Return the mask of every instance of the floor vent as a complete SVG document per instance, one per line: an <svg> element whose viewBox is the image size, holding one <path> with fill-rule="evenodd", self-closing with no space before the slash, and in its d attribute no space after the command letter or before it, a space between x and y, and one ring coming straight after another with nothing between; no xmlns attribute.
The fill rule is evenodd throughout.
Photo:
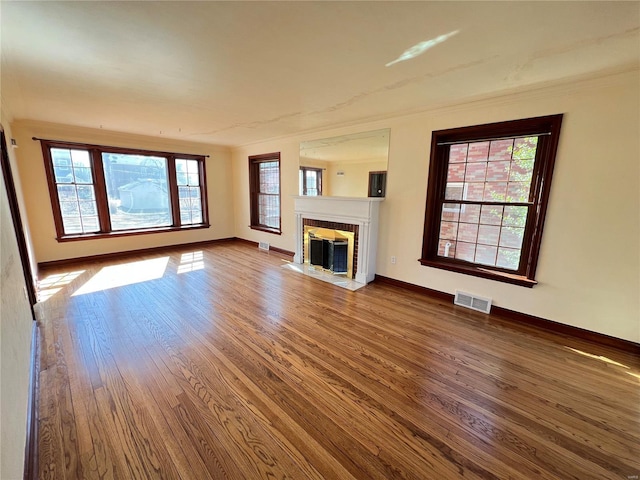
<svg viewBox="0 0 640 480"><path fill-rule="evenodd" d="M456 291L454 300L454 304L465 307L485 313L490 313L492 301L491 299L480 297L464 292Z"/></svg>
<svg viewBox="0 0 640 480"><path fill-rule="evenodd" d="M259 242L258 245L258 247L260 250L269 251L270 247L270 244L267 242Z"/></svg>

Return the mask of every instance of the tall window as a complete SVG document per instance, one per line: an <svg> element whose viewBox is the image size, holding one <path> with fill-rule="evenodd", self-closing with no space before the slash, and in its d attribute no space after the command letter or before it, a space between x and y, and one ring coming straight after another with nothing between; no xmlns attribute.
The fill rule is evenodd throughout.
<svg viewBox="0 0 640 480"><path fill-rule="evenodd" d="M281 234L280 187L280 152L249 157L250 204L251 228Z"/></svg>
<svg viewBox="0 0 640 480"><path fill-rule="evenodd" d="M562 115L549 116L433 132L423 244L421 264L526 286L533 286L553 169L562 119Z"/></svg>
<svg viewBox="0 0 640 480"><path fill-rule="evenodd" d="M185 155L42 140L42 145L58 239L97 238L119 234L140 233L207 226L204 157L192 155Z"/></svg>
<svg viewBox="0 0 640 480"><path fill-rule="evenodd" d="M299 179L300 191L300 195L305 196L322 196L322 168L300 167Z"/></svg>

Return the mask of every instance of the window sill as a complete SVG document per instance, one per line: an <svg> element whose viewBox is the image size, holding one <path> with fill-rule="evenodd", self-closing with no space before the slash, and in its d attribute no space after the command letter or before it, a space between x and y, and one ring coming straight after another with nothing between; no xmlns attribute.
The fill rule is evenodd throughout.
<svg viewBox="0 0 640 480"><path fill-rule="evenodd" d="M512 274L500 271L493 270L479 266L470 266L426 259L419 259L419 262L424 266L432 267L469 275L507 283L525 287L531 288L539 282L528 278L524 276Z"/></svg>
<svg viewBox="0 0 640 480"><path fill-rule="evenodd" d="M278 235L281 235L281 231L282 230L269 227L254 225L250 225L250 229L261 231Z"/></svg>
<svg viewBox="0 0 640 480"><path fill-rule="evenodd" d="M209 223L193 225L178 227L164 227L135 230L117 231L106 233L101 232L88 234L68 235L57 237L57 242L64 242L90 240L140 235L192 230L201 229L210 227Z"/></svg>

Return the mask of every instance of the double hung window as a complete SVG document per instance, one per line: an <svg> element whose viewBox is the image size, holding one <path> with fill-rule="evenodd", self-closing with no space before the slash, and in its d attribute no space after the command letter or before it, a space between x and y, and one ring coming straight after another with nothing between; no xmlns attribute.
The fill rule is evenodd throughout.
<svg viewBox="0 0 640 480"><path fill-rule="evenodd" d="M128 234L208 226L205 183L205 156L167 153L41 140L58 239L98 238L107 235Z"/></svg>
<svg viewBox="0 0 640 480"><path fill-rule="evenodd" d="M549 116L433 132L425 222L421 263L428 266L446 269L526 286L535 284L535 273L561 123L562 115Z"/></svg>
<svg viewBox="0 0 640 480"><path fill-rule="evenodd" d="M280 152L249 157L250 203L251 228L280 234L281 230L280 189Z"/></svg>
<svg viewBox="0 0 640 480"><path fill-rule="evenodd" d="M299 174L300 196L322 196L322 168L305 167L300 167Z"/></svg>

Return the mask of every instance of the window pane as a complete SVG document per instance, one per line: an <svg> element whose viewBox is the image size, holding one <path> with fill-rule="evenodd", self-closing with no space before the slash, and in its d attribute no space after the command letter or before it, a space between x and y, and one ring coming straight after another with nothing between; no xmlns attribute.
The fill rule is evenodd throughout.
<svg viewBox="0 0 640 480"><path fill-rule="evenodd" d="M94 191L89 150L50 148L54 174L64 234L77 234L97 232L101 229L97 218L97 207Z"/></svg>
<svg viewBox="0 0 640 480"><path fill-rule="evenodd" d="M500 226L484 225L479 225L478 234L478 243L481 244L493 246L497 246L499 241L500 233Z"/></svg>
<svg viewBox="0 0 640 480"><path fill-rule="evenodd" d="M172 224L171 210L167 184L167 158L142 155L111 153L103 153L102 158L110 212L112 230L124 230L168 226Z"/></svg>
<svg viewBox="0 0 640 480"><path fill-rule="evenodd" d="M532 177L534 162L534 160L515 160L510 163L510 169L509 176L508 180L512 182L525 182L529 183Z"/></svg>
<svg viewBox="0 0 640 480"><path fill-rule="evenodd" d="M485 183L465 183L464 188L463 199L473 201L482 201L484 193L484 189Z"/></svg>
<svg viewBox="0 0 640 480"><path fill-rule="evenodd" d="M460 218L460 209L466 207L458 204L446 203L443 205L442 220L451 221L455 221L457 222Z"/></svg>
<svg viewBox="0 0 640 480"><path fill-rule="evenodd" d="M175 159L176 167L176 177L178 185L187 185L188 183L187 160L181 159Z"/></svg>
<svg viewBox="0 0 640 480"><path fill-rule="evenodd" d="M450 146L449 157L449 163L465 163L467 158L468 144L458 144Z"/></svg>
<svg viewBox="0 0 640 480"><path fill-rule="evenodd" d="M465 178L465 167L466 167L465 163L449 163L448 169L447 182L463 182Z"/></svg>
<svg viewBox="0 0 640 480"><path fill-rule="evenodd" d="M316 177L317 173L314 171L307 171L306 174L307 189L315 189L316 187Z"/></svg>
<svg viewBox="0 0 640 480"><path fill-rule="evenodd" d="M78 202L62 201L60 202L61 212L63 217L78 216L81 214L79 209Z"/></svg>
<svg viewBox="0 0 640 480"><path fill-rule="evenodd" d="M470 143L469 146L467 158L467 162L485 162L488 160L489 152L490 142L486 141L484 142L480 142Z"/></svg>
<svg viewBox="0 0 640 480"><path fill-rule="evenodd" d="M505 206L504 210L503 225L508 226L515 226L524 227L526 223L526 220L529 207L523 206Z"/></svg>
<svg viewBox="0 0 640 480"><path fill-rule="evenodd" d="M202 205L200 195L200 188L196 186L197 187L188 186L190 187L179 187L178 191L180 208L181 225L189 225L202 223Z"/></svg>
<svg viewBox="0 0 640 480"><path fill-rule="evenodd" d="M498 253L496 265L500 267L513 270L517 270L519 265L520 260L521 250L519 249L503 248L498 248Z"/></svg>
<svg viewBox="0 0 640 480"><path fill-rule="evenodd" d="M97 216L93 216L89 217L82 217L83 228L84 232L95 232L99 231L99 221Z"/></svg>
<svg viewBox="0 0 640 480"><path fill-rule="evenodd" d="M442 221L440 231L440 240L457 240L458 223L452 222Z"/></svg>
<svg viewBox="0 0 640 480"><path fill-rule="evenodd" d="M438 256L452 258L478 264L496 266L517 271L520 259L520 253L524 236L524 228L528 207L512 206L481 205L445 203L442 209L438 249Z"/></svg>
<svg viewBox="0 0 640 480"><path fill-rule="evenodd" d="M439 240L438 256L452 258L454 258L456 253L456 241L444 240Z"/></svg>
<svg viewBox="0 0 640 480"><path fill-rule="evenodd" d="M472 262L474 261L476 245L473 243L457 242L456 246L455 257L457 259Z"/></svg>
<svg viewBox="0 0 640 480"><path fill-rule="evenodd" d="M60 201L77 201L76 192L76 187L73 185L57 185L58 196Z"/></svg>
<svg viewBox="0 0 640 480"><path fill-rule="evenodd" d="M480 245L480 244L476 246L475 263L479 263L479 264L495 266L496 262L497 251L497 247L492 246Z"/></svg>
<svg viewBox="0 0 640 480"><path fill-rule="evenodd" d="M493 162L488 162L486 180L489 182L505 182L509 180L509 176L510 168L512 162L506 161L495 161Z"/></svg>
<svg viewBox="0 0 640 480"><path fill-rule="evenodd" d="M499 245L505 247L517 248L517 249L521 248L524 235L524 228L512 227L503 227L501 231L500 240Z"/></svg>
<svg viewBox="0 0 640 480"><path fill-rule="evenodd" d="M487 162L479 162L477 163L471 163L467 165L465 176L465 182L484 182L486 177Z"/></svg>
<svg viewBox="0 0 640 480"><path fill-rule="evenodd" d="M481 208L480 205L472 205L466 204L468 205L461 205L460 217L460 221L468 223L479 223L480 213Z"/></svg>
<svg viewBox="0 0 640 480"><path fill-rule="evenodd" d="M80 216L75 216L73 217L63 217L63 228L65 234L79 234L83 233L83 231Z"/></svg>
<svg viewBox="0 0 640 480"><path fill-rule="evenodd" d="M511 202L527 202L529 197L529 190L530 184L527 182L509 182L507 189L506 201Z"/></svg>
<svg viewBox="0 0 640 480"><path fill-rule="evenodd" d="M278 194L279 192L279 163L275 161L271 162L263 162L259 163L259 193Z"/></svg>
<svg viewBox="0 0 640 480"><path fill-rule="evenodd" d="M202 223L202 203L200 187L200 162L195 160L183 159L176 159L176 175L178 186L178 192L180 213L181 225L193 225Z"/></svg>
<svg viewBox="0 0 640 480"><path fill-rule="evenodd" d="M481 208L480 223L486 225L501 225L502 223L503 207L499 206L489 205L483 205Z"/></svg>
<svg viewBox="0 0 640 480"><path fill-rule="evenodd" d="M507 182L490 182L485 184L484 192L483 197L484 201L491 202L504 202L506 197L507 187Z"/></svg>
<svg viewBox="0 0 640 480"><path fill-rule="evenodd" d="M506 139L504 140L497 140L491 141L489 157L489 162L498 161L510 160L513 149L514 139Z"/></svg>
<svg viewBox="0 0 640 480"><path fill-rule="evenodd" d="M507 139L484 142L466 143L449 146L449 161L447 167L447 182L445 188L445 199L493 202L528 202L537 145L537 137Z"/></svg>
<svg viewBox="0 0 640 480"><path fill-rule="evenodd" d="M262 225L273 228L280 228L280 220L279 197L278 195L260 194L258 204L258 220L260 225Z"/></svg>
<svg viewBox="0 0 640 480"><path fill-rule="evenodd" d="M463 200L463 194L464 184L461 182L453 182L451 183L447 183L445 191L445 200Z"/></svg>
<svg viewBox="0 0 640 480"><path fill-rule="evenodd" d="M191 210L192 222L194 224L198 224L202 223L202 214L201 210L197 209L199 210Z"/></svg>
<svg viewBox="0 0 640 480"><path fill-rule="evenodd" d="M478 224L460 223L458 227L458 232L457 239L458 241L474 243L477 241L478 229Z"/></svg>
<svg viewBox="0 0 640 480"><path fill-rule="evenodd" d="M67 149L51 148L50 150L52 159L55 179L55 183L73 183L73 174L71 164L71 152Z"/></svg>
<svg viewBox="0 0 640 480"><path fill-rule="evenodd" d="M478 264L495 266L512 270L517 270L520 262L520 252L524 235L524 226L529 207L511 206L504 207L495 205L463 205L452 203L444 203L442 210L438 248L438 256L452 258Z"/></svg>
<svg viewBox="0 0 640 480"><path fill-rule="evenodd" d="M536 155L537 145L538 141L538 137L533 137L519 138L515 139L513 150L513 155L512 155L514 159L534 159Z"/></svg>
<svg viewBox="0 0 640 480"><path fill-rule="evenodd" d="M73 170L75 183L82 184L91 184L92 182L91 169L84 167L75 167L74 165Z"/></svg>

